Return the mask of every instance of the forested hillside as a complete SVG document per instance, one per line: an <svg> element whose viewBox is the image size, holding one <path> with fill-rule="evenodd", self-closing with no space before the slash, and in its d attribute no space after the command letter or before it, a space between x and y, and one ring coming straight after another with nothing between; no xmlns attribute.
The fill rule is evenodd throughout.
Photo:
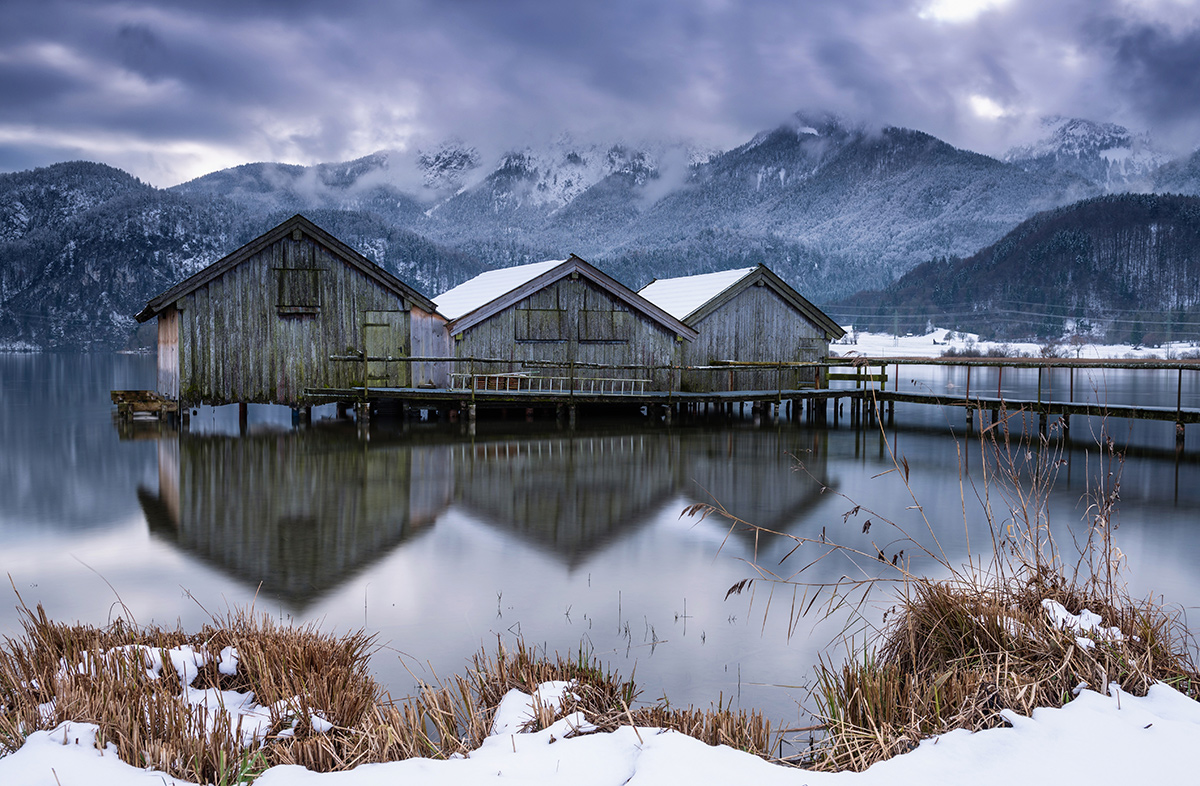
<svg viewBox="0 0 1200 786"><path fill-rule="evenodd" d="M1095 198L1037 215L1020 225L996 243L965 259L947 258L921 264L883 291L863 292L832 308L841 319L869 329L916 332L930 323L982 333L987 338L1008 339L1034 336L1057 339L1069 334L1137 343L1200 338L1200 197L1174 195L1128 194Z"/></svg>
<svg viewBox="0 0 1200 786"><path fill-rule="evenodd" d="M799 115L727 152L703 150L684 142L581 144L563 136L546 145L509 151L491 163L465 142L449 142L428 151L383 151L351 161L309 167L259 162L216 172L169 189L156 189L105 165L75 162L0 176L0 345L49 348L118 347L149 343L151 335L130 321L148 299L298 211L431 297L484 270L578 254L636 289L652 279L765 263L816 303L827 303L865 288L884 289L920 263L933 258L967 258L1040 211L1085 199L1134 181L1173 191L1200 192L1195 156L1161 166L1149 141L1115 125L1072 121L1055 124L1046 140L1001 160L958 149L919 131L894 127L870 128L827 115Z"/></svg>

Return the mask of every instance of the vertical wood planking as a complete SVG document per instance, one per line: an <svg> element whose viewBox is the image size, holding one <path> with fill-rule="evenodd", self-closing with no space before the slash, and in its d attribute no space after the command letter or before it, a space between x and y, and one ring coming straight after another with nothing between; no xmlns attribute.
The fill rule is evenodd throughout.
<svg viewBox="0 0 1200 786"><path fill-rule="evenodd" d="M511 362L500 364L479 364L476 373L495 373L514 370L514 366L526 361L536 361L559 364L560 369L535 369L536 373L549 376L565 376L572 360L578 363L655 366L673 363L675 348L675 334L640 312L629 312L624 303L610 293L583 278L573 280L564 277L465 332L463 340L454 342L454 352L457 357L509 358ZM582 314L586 309L589 313L628 314L624 319L628 337L625 341L588 341L586 319ZM562 339L557 341L516 340L519 335L531 335L519 330L519 319L536 320L549 311L561 311ZM621 378L653 378L651 389L667 389L670 376L666 370L653 371L606 369L580 369L576 376L597 376Z"/></svg>
<svg viewBox="0 0 1200 786"><path fill-rule="evenodd" d="M389 339L395 347L411 355L412 328L405 298L381 286L306 235L299 241L284 237L181 299L184 307L177 324L179 396L190 404L202 402L217 405L240 401L300 405L305 388L357 385L361 375L352 363L329 360L333 356L360 349L362 319L367 310L404 312L396 321L396 336ZM316 269L320 304L312 313L281 313L278 308L280 268ZM444 324L440 318L428 317L428 323Z"/></svg>
<svg viewBox="0 0 1200 786"><path fill-rule="evenodd" d="M684 365L710 365L718 361L764 362L794 362L818 360L828 354L828 344L821 329L780 297L768 287L750 286L694 325L701 335L682 349ZM685 390L700 391L723 390L730 385L728 372L695 371L684 375ZM773 389L778 383L776 370L733 372L733 389ZM784 386L796 387L810 379L807 371L784 371L782 378Z"/></svg>

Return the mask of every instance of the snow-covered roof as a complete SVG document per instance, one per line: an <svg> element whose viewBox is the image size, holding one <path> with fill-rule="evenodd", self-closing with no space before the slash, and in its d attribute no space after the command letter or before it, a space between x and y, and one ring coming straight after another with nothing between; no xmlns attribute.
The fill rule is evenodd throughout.
<svg viewBox="0 0 1200 786"><path fill-rule="evenodd" d="M638 294L676 318L683 320L713 298L753 272L756 268L745 268L705 274L656 280L642 289Z"/></svg>
<svg viewBox="0 0 1200 786"><path fill-rule="evenodd" d="M567 260L550 260L542 262L499 269L485 272L432 299L438 311L450 321L467 314L564 263Z"/></svg>

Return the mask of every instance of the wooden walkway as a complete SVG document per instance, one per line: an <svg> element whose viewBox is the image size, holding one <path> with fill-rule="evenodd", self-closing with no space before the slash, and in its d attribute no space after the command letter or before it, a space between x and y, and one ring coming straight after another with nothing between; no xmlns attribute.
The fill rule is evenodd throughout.
<svg viewBox="0 0 1200 786"><path fill-rule="evenodd" d="M385 402L403 411L426 410L448 416L454 412L473 422L478 408L550 409L574 423L577 406L614 405L644 409L647 415L661 415L666 422L685 415L745 413L746 403L757 416L836 424L844 418L854 427L880 414L893 423L896 403L961 408L970 423L981 413L990 413L994 422L1001 410L1038 415L1043 431L1050 417L1060 417L1064 430L1069 430L1072 416L1175 422L1177 447L1182 444L1185 426L1200 423L1200 408L1182 406L1184 371L1200 371L1200 360L1090 360L1063 358L951 358L847 357L812 363L721 363L700 367L650 367L574 364L564 371L549 363L516 364L520 370L495 373L453 372L451 387L373 387L315 388L304 391L308 405L292 412L295 419L306 420L310 406L337 402L341 413L354 406L360 423L365 425L374 406ZM1043 369L1109 369L1177 371L1176 406L1075 402L1073 370L1068 385L1043 389ZM776 371L778 381L812 378L817 386L703 391L650 390L652 372L666 369L679 377L685 371L707 370L733 382L733 371ZM900 366L964 366L966 381L961 396L899 390ZM973 389L971 370L977 367L995 368L997 372L986 385L999 394L1005 369L1037 369L1036 397L1020 398L998 395L979 395L979 376ZM139 410L187 420L187 412L179 412L176 404L148 391L112 391L119 420L129 420ZM466 366L499 360L460 359ZM445 358L403 358L405 362L423 362ZM245 403L241 405L240 420L246 421ZM850 386L828 387L830 382Z"/></svg>
<svg viewBox="0 0 1200 786"><path fill-rule="evenodd" d="M1023 410L1039 415L1111 417L1192 424L1200 423L1200 409L1116 404L1106 404L1060 401L1039 401L981 396L969 398L916 393L904 393L889 391L859 391L859 395L870 401L872 397L881 402L900 402L959 407L967 411L968 416L976 410L995 411L1004 408L1010 411Z"/></svg>

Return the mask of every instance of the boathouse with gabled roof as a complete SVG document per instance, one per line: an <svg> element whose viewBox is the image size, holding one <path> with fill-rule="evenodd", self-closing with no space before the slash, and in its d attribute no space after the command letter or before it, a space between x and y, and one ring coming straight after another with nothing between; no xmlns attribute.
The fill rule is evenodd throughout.
<svg viewBox="0 0 1200 786"><path fill-rule="evenodd" d="M136 318L138 322L158 319L158 393L183 404L271 403L302 406L307 388L348 388L366 383L373 387L444 386L445 368L435 364L401 362L399 358L441 356L445 350L445 323L432 301L301 215L296 215L149 301Z"/></svg>
<svg viewBox="0 0 1200 786"><path fill-rule="evenodd" d="M734 363L761 364L822 361L829 356L829 342L845 335L839 325L764 265L753 267L653 281L638 293L697 332L699 337L683 348L683 364L692 367ZM685 371L681 383L683 391L703 392L729 390L795 389L821 385L816 369L805 368L780 370L766 369L694 370Z"/></svg>
<svg viewBox="0 0 1200 786"><path fill-rule="evenodd" d="M668 390L677 384L676 372L669 367L678 366L683 345L696 339L697 331L573 254L565 260L553 260L486 272L434 298L439 312L446 317L459 372L467 362L474 374L570 375L578 387L579 378L644 379L645 390Z"/></svg>

